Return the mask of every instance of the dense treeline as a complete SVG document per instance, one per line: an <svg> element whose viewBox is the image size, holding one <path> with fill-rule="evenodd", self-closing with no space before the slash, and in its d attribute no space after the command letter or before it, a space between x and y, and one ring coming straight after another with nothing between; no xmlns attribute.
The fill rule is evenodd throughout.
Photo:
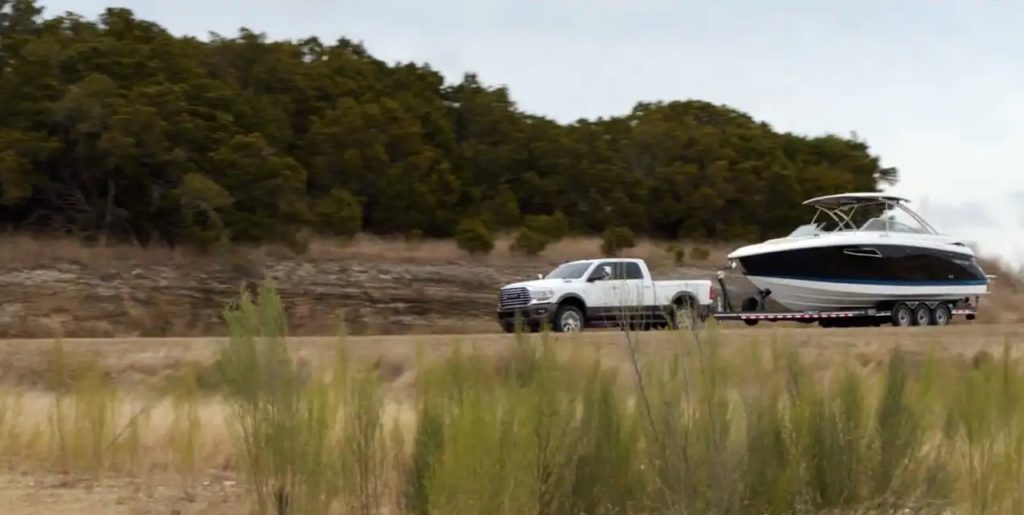
<svg viewBox="0 0 1024 515"><path fill-rule="evenodd" d="M233 39L212 35L209 42L175 35L122 9L109 9L95 22L72 14L46 18L34 0L0 0L0 223L15 230L62 231L89 238L172 243L285 240L310 231L341 235L359 232L452 236L462 220L477 219L490 230L520 228L525 216L561 213L572 231L592 234L614 225L657 236L719 238L762 236L788 229L805 215L798 203L809 196L848 190L874 190L881 181L895 181L896 170L882 168L863 142L834 136L809 138L780 133L736 110L699 101L639 104L629 115L565 125L519 111L504 88L487 87L470 74L454 85L425 65L383 63L353 41L273 41L244 29Z"/></svg>

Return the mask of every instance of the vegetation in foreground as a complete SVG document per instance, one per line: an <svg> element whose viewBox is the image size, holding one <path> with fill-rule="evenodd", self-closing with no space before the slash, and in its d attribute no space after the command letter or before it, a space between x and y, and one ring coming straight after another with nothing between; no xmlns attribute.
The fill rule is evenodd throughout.
<svg viewBox="0 0 1024 515"><path fill-rule="evenodd" d="M470 74L453 83L425 64L383 62L352 40L324 42L312 37L296 41L274 41L245 28L232 38L213 34L208 41L176 36L125 9L109 8L95 21L70 13L46 13L37 0L0 0L0 227L78 235L89 240L208 245L230 242L287 241L301 247L312 233L350 235L359 232L446 237L467 233L475 244L485 240L478 229L522 231L521 249L535 248L542 234L531 216L562 217L574 233L594 235L618 224L641 235L723 240L757 238L789 229L803 220L802 199L845 190L872 190L896 179L896 170L883 167L862 140L833 135L810 137L781 132L735 109L696 100L639 104L627 115L562 124L520 111L505 88L488 86Z"/></svg>
<svg viewBox="0 0 1024 515"><path fill-rule="evenodd" d="M246 295L226 313L231 335L212 376L201 380L228 415L234 470L244 479L252 508L259 513L440 513L577 514L942 512L1003 513L1024 510L1024 368L1007 350L1002 356L980 355L969 364L946 358L920 358L895 350L883 365L847 363L822 370L810 368L776 342L759 355L723 355L714 332L681 333L672 359L646 360L640 334L623 335L635 359L629 388L581 344L568 359L556 359L553 339L519 335L512 358L496 360L469 348L458 349L442 363L421 363L406 418L385 389L382 369L353 367L340 337L334 361L321 371L305 364L286 348L287 326L284 310L269 284L254 297ZM186 376L168 392L174 414L166 437L153 436L149 417L153 404L135 401L104 382L101 374L69 370L58 345L52 358L55 398L44 424L27 428L18 414L19 397L8 394L0 404L0 441L6 457L80 475L140 473L145 450L162 444L185 490L199 472L197 460L209 431L197 410L204 402L195 377Z"/></svg>

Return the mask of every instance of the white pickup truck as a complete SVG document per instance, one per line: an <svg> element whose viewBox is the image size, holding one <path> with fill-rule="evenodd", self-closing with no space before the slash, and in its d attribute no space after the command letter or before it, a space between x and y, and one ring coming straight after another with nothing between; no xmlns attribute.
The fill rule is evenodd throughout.
<svg viewBox="0 0 1024 515"><path fill-rule="evenodd" d="M506 333L515 331L517 322L524 328L536 330L548 323L553 330L560 332L576 332L588 327L622 327L628 323L630 327L649 328L656 326L678 326L708 317L714 297L711 280L653 280L646 263L639 259L594 259L563 263L546 276L535 280L508 284L500 289L497 311L498 322Z"/></svg>

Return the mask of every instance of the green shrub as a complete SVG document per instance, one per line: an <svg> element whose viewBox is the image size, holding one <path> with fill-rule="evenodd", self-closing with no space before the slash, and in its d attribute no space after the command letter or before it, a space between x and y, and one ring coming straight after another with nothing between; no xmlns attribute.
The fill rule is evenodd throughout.
<svg viewBox="0 0 1024 515"><path fill-rule="evenodd" d="M635 247L635 241L633 232L629 229L625 227L611 227L604 232L603 236L601 249L604 254L610 256L618 255L621 250Z"/></svg>
<svg viewBox="0 0 1024 515"><path fill-rule="evenodd" d="M424 240L424 232L421 230L416 229L406 232L404 238L407 243L415 244L420 243Z"/></svg>
<svg viewBox="0 0 1024 515"><path fill-rule="evenodd" d="M700 246L696 246L691 249L690 254L692 258L696 261L702 262L707 260L710 256L710 251L705 247Z"/></svg>
<svg viewBox="0 0 1024 515"><path fill-rule="evenodd" d="M675 266L683 266L685 263L686 252L684 247L680 245L672 243L668 246L667 251L672 257Z"/></svg>
<svg viewBox="0 0 1024 515"><path fill-rule="evenodd" d="M569 227L567 219L561 211L557 211L551 215L532 215L524 217L523 227L533 232L546 238L549 243L556 242L566 237L569 232Z"/></svg>
<svg viewBox="0 0 1024 515"><path fill-rule="evenodd" d="M484 224L478 220L470 219L464 220L458 226L456 234L456 242L459 248L471 254L488 254L494 249L494 240Z"/></svg>
<svg viewBox="0 0 1024 515"><path fill-rule="evenodd" d="M529 229L523 228L517 235L515 239L510 246L510 250L528 255L536 255L540 253L546 248L549 243L549 239L545 236Z"/></svg>
<svg viewBox="0 0 1024 515"><path fill-rule="evenodd" d="M268 282L262 286L256 299L244 291L239 302L228 309L226 316L230 338L220 355L220 368L227 399L233 408L234 427L240 436L238 448L241 468L252 492L256 513L283 513L281 506L288 505L287 512L302 513L324 513L337 494L330 478L341 475L336 456L342 455L333 445L338 408L330 402L335 399L322 384L306 385L301 368L291 357L285 345L287 326L283 307L273 285Z"/></svg>

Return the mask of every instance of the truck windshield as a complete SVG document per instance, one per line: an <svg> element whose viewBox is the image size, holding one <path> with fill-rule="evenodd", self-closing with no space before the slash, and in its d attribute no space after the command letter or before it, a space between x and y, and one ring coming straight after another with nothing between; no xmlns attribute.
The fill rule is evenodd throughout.
<svg viewBox="0 0 1024 515"><path fill-rule="evenodd" d="M569 263L561 265L551 272L545 277L548 279L581 279L592 263L586 262L580 263Z"/></svg>

